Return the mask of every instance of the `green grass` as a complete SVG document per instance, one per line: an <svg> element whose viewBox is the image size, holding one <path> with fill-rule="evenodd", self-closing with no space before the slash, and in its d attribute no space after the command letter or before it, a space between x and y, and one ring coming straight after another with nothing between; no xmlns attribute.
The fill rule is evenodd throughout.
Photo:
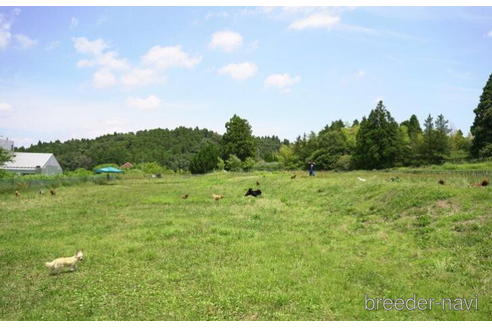
<svg viewBox="0 0 492 328"><path fill-rule="evenodd" d="M398 173L401 182L388 181L394 173L367 172L323 173L308 178L304 172L297 172L297 179L291 180L289 172L245 174L220 173L201 176L166 176L161 179L133 179L114 181L108 185L85 184L58 188L56 197L25 191L18 200L13 194L0 194L0 319L5 320L466 320L490 320L492 316L492 229L490 209L492 188L469 188L467 177L447 175L445 186L437 185L438 175ZM479 311L364 311L364 294L373 297L409 298L414 294L418 297L479 297ZM76 272L51 276L42 263L61 256L70 256L81 247L87 256ZM257 199L242 196L248 187L254 187L257 180L264 194ZM211 193L225 194L225 198L217 202L212 200ZM187 201L180 198L184 193L191 194Z"/></svg>
<svg viewBox="0 0 492 328"><path fill-rule="evenodd" d="M414 171L418 170L429 171L427 170L446 171L462 171L466 170L473 171L492 171L492 160L485 160L487 161L471 162L467 162L465 161L461 163L455 163L447 162L440 165L432 165L424 166L417 168L400 167L398 170L406 171L410 170Z"/></svg>

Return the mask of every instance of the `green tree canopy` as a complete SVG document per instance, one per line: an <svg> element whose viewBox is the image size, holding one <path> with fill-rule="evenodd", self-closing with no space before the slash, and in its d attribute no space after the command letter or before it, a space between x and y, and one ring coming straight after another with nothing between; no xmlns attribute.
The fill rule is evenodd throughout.
<svg viewBox="0 0 492 328"><path fill-rule="evenodd" d="M483 90L478 107L474 110L475 116L471 131L474 137L472 142L471 153L473 157L479 157L481 150L489 144L492 144L492 74L491 74Z"/></svg>
<svg viewBox="0 0 492 328"><path fill-rule="evenodd" d="M409 120L404 121L399 125L408 127L407 128L409 137L413 140L415 140L416 139L418 134L422 133L422 130L419 122L417 117L414 113L410 118Z"/></svg>
<svg viewBox="0 0 492 328"><path fill-rule="evenodd" d="M438 164L443 162L446 157L450 155L450 141L448 135L450 131L447 121L441 113L434 122L433 118L430 114L425 121L424 125L423 142L421 146L420 153L421 161L424 163Z"/></svg>
<svg viewBox="0 0 492 328"><path fill-rule="evenodd" d="M369 169L377 169L393 167L398 156L398 147L399 143L398 130L398 125L380 100L375 109L373 109L366 120L365 116L360 124L360 128L357 134L355 151L354 156L354 162L358 168Z"/></svg>
<svg viewBox="0 0 492 328"><path fill-rule="evenodd" d="M13 158L14 154L2 148L0 148L0 165L2 165L6 162L10 161Z"/></svg>
<svg viewBox="0 0 492 328"><path fill-rule="evenodd" d="M253 136L251 127L247 120L235 115L225 124L226 132L222 138L222 154L224 159L226 159L233 154L237 156L241 161L249 157L254 157L255 153L255 140Z"/></svg>
<svg viewBox="0 0 492 328"><path fill-rule="evenodd" d="M190 163L190 169L191 173L196 174L201 174L209 172L213 170L217 167L218 163L219 150L217 146L213 144L209 144L198 152L192 159Z"/></svg>
<svg viewBox="0 0 492 328"><path fill-rule="evenodd" d="M319 148L313 152L309 159L315 161L317 168L322 169L335 169L335 164L342 155L346 155L350 152L350 148L348 143L347 136L342 130L342 126L334 129L330 129L321 133L318 138L318 144Z"/></svg>

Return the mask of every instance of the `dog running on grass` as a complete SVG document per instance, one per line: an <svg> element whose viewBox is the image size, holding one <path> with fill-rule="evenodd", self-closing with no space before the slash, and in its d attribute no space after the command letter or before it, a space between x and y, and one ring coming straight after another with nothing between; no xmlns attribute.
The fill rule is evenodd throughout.
<svg viewBox="0 0 492 328"><path fill-rule="evenodd" d="M212 194L212 198L216 201L220 200L220 199L224 198L224 195L216 194Z"/></svg>
<svg viewBox="0 0 492 328"><path fill-rule="evenodd" d="M292 178L290 179L295 179L296 177L296 175L294 175L290 177Z"/></svg>
<svg viewBox="0 0 492 328"><path fill-rule="evenodd" d="M76 269L76 263L83 260L83 253L80 249L79 251L77 251L75 255L71 257L66 257L58 258L50 262L45 262L45 266L51 269L51 274L55 274L60 272L62 268L68 267L71 271L75 271Z"/></svg>
<svg viewBox="0 0 492 328"><path fill-rule="evenodd" d="M50 189L50 194L53 196L57 195L56 194L56 190L54 189Z"/></svg>
<svg viewBox="0 0 492 328"><path fill-rule="evenodd" d="M474 183L469 186L473 187L485 187L489 185L489 181L486 179L485 178L482 182L478 183Z"/></svg>
<svg viewBox="0 0 492 328"><path fill-rule="evenodd" d="M187 199L189 196L189 194L185 194L180 197L183 199Z"/></svg>
<svg viewBox="0 0 492 328"><path fill-rule="evenodd" d="M249 188L245 195L243 196L251 196L256 197L262 194L262 193L260 189L256 190L252 190L252 188Z"/></svg>
<svg viewBox="0 0 492 328"><path fill-rule="evenodd" d="M441 180L438 181L438 184L443 185L445 185L445 181L441 179Z"/></svg>
<svg viewBox="0 0 492 328"><path fill-rule="evenodd" d="M15 192L15 196L18 197L22 196L21 195L20 192L16 190Z"/></svg>

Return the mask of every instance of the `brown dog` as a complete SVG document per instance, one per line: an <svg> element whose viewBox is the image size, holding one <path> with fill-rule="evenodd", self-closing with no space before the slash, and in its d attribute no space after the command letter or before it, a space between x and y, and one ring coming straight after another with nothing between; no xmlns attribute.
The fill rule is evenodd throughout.
<svg viewBox="0 0 492 328"><path fill-rule="evenodd" d="M212 194L212 198L216 201L220 200L220 199L224 198L224 196L219 194Z"/></svg>

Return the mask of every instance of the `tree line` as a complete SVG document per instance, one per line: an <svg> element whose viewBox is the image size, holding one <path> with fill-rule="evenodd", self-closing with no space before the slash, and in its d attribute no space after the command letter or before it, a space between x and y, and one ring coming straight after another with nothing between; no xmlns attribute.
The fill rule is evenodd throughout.
<svg viewBox="0 0 492 328"><path fill-rule="evenodd" d="M475 113L475 118L470 134L465 136L461 130L451 131L449 123L442 114L435 117L429 115L421 125L416 115L412 115L405 121L397 123L381 100L367 117L348 123L339 120L331 122L318 132L313 132L297 137L295 141L281 140L276 136L257 137L253 135L251 126L247 120L235 115L225 124L226 132L222 135L206 129L179 127L175 129L156 129L127 133L115 133L92 139L74 139L63 142L40 142L27 148L19 147L17 151L54 153L64 170L74 170L78 168L90 169L104 163L115 163L120 165L126 162L138 163L153 162L175 171L184 170L194 173L204 173L215 169L246 170L261 166L273 168L296 169L305 168L308 162L314 161L318 169L348 170L353 169L381 169L399 166L417 166L429 164L438 164L451 159L492 158L492 73L485 86Z"/></svg>

